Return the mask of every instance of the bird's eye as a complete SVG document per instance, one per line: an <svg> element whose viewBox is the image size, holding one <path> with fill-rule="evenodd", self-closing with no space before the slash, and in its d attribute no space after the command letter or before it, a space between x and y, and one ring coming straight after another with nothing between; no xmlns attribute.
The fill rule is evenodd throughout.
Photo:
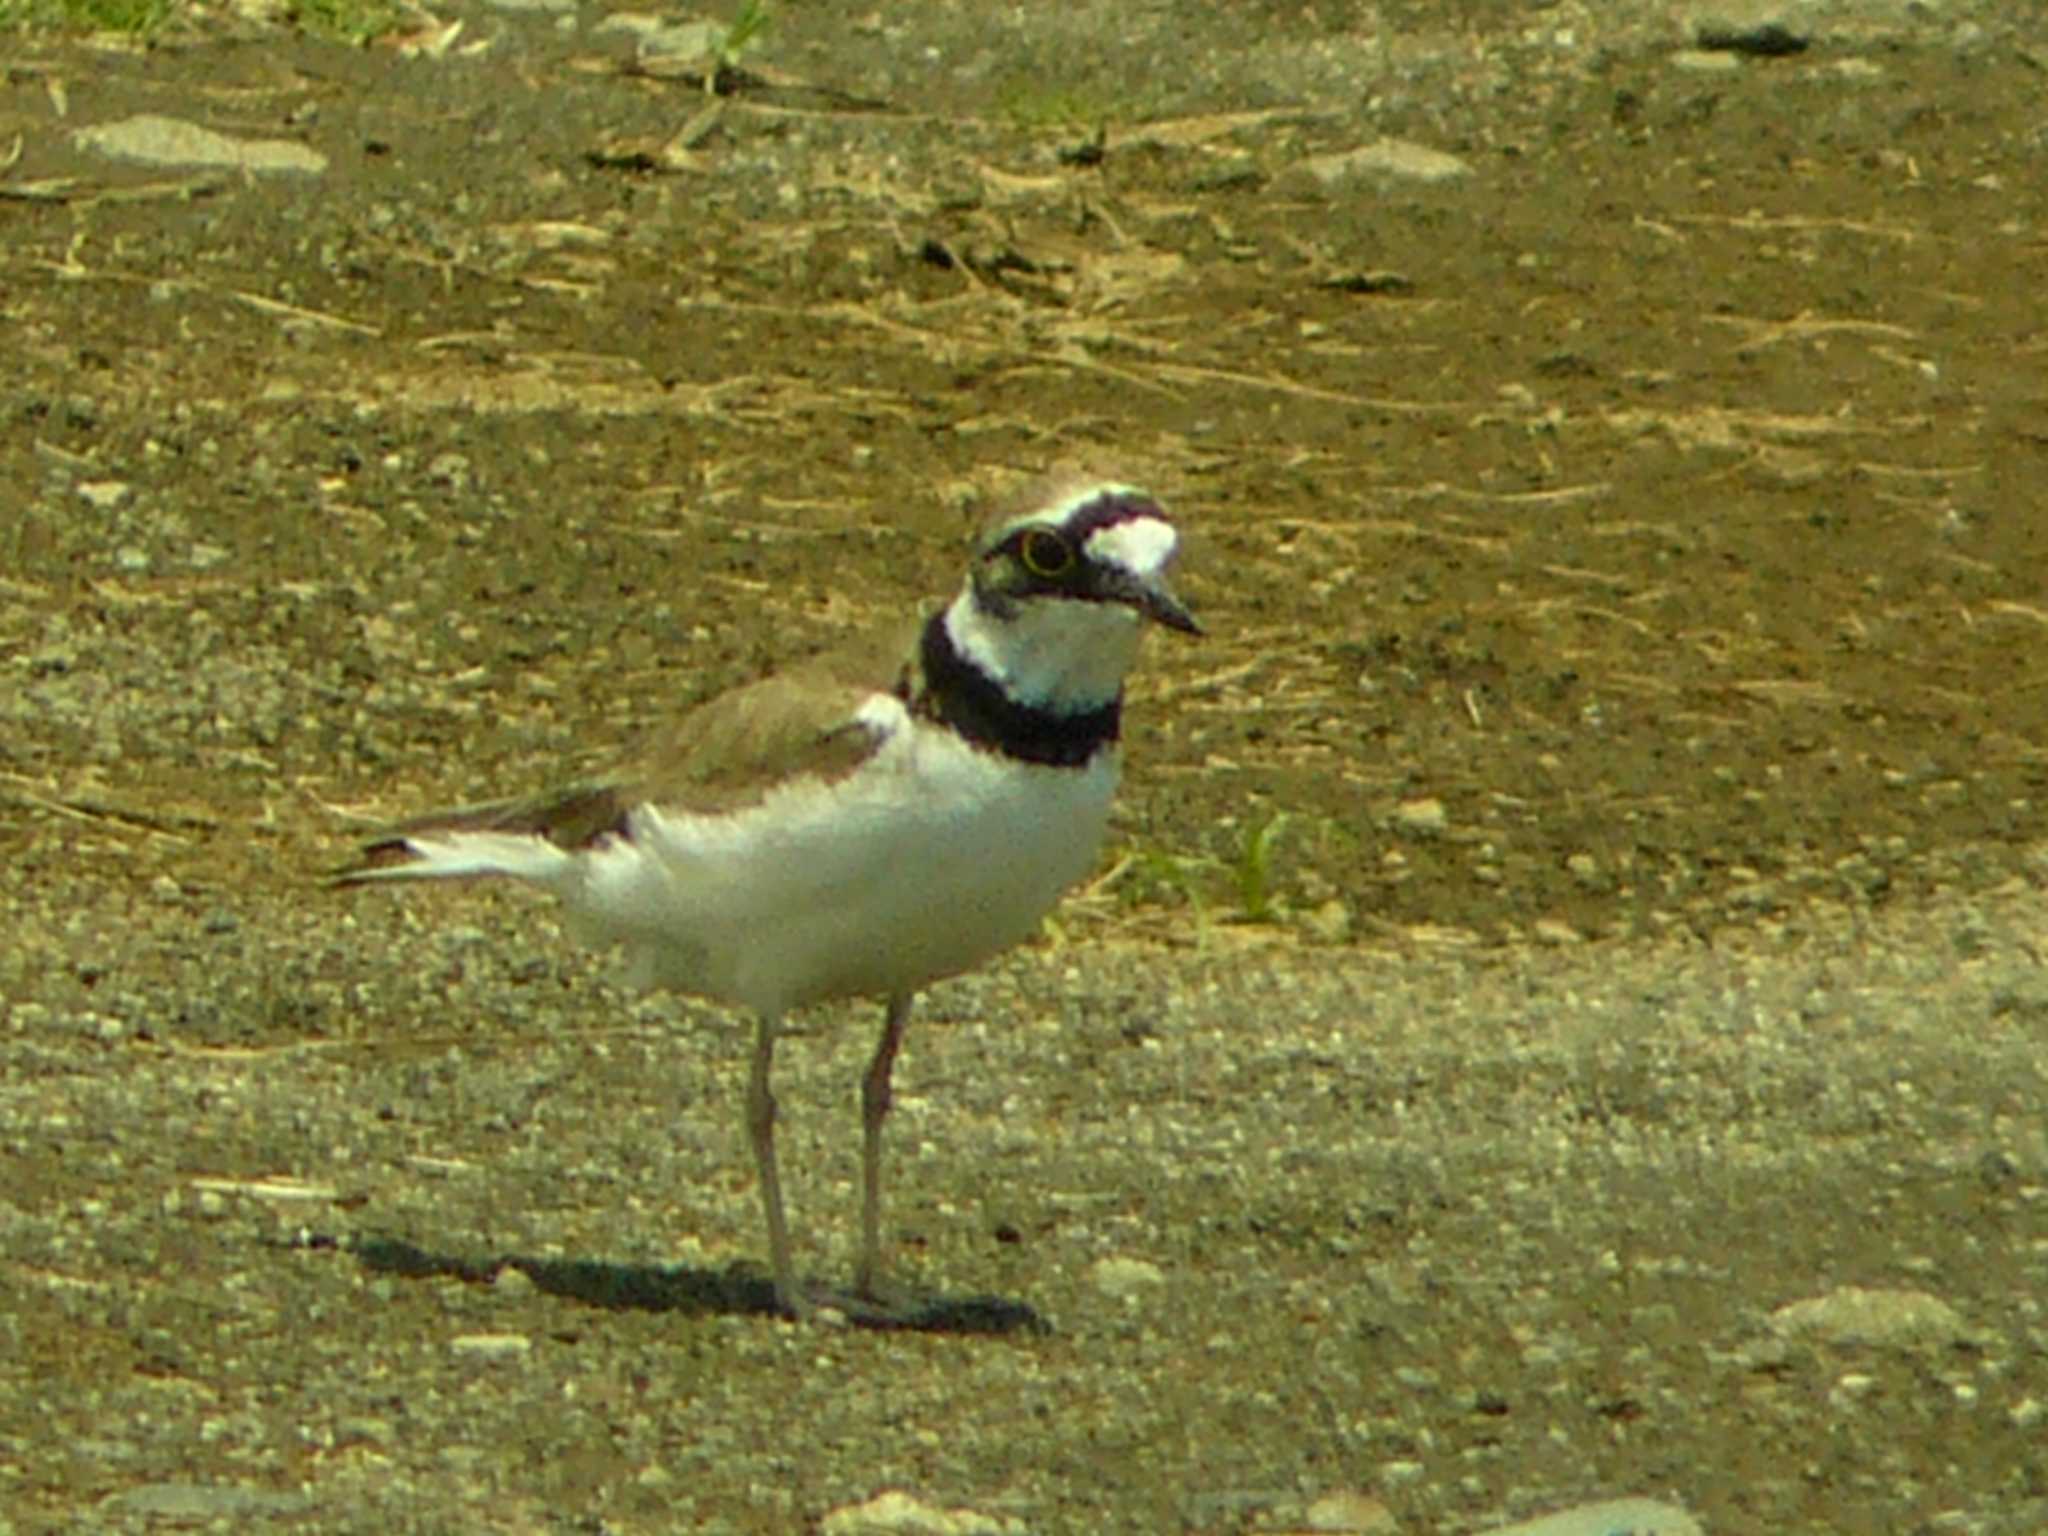
<svg viewBox="0 0 2048 1536"><path fill-rule="evenodd" d="M1043 529L1032 529L1025 534L1019 547L1019 556L1025 568L1032 575L1045 580L1065 576L1075 564L1074 552L1067 540L1057 533Z"/></svg>

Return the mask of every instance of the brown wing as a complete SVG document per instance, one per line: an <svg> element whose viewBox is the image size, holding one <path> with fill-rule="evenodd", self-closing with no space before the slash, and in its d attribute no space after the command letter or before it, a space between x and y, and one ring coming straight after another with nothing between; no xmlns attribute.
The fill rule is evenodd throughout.
<svg viewBox="0 0 2048 1536"><path fill-rule="evenodd" d="M890 630L773 676L707 700L656 734L615 772L533 797L496 801L430 813L394 826L364 847L360 862L338 873L341 884L410 862L409 837L428 832L483 831L538 835L567 850L585 847L608 835L624 835L632 807L650 802L700 812L728 811L759 802L776 784L807 775L829 782L855 770L879 744L855 716L877 692L909 697L914 684L916 625Z"/></svg>
<svg viewBox="0 0 2048 1536"><path fill-rule="evenodd" d="M856 769L879 744L873 733L856 715L879 692L907 697L906 652L894 647L878 670L841 656L779 674L709 700L660 733L639 752L616 781L627 803L652 803L705 812L733 810L758 802L776 785L800 777L834 780Z"/></svg>

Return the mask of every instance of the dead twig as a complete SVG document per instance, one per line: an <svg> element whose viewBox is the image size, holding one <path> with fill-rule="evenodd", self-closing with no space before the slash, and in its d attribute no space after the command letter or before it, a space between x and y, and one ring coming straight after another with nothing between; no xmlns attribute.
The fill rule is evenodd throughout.
<svg viewBox="0 0 2048 1536"><path fill-rule="evenodd" d="M68 204L83 208L101 204L123 204L165 200L190 201L228 187L230 178L216 174L212 174L127 186L107 186L86 182L74 177L51 177L30 181L0 183L0 199ZM0 159L0 169L9 166L19 154L19 137L9 158Z"/></svg>
<svg viewBox="0 0 2048 1536"><path fill-rule="evenodd" d="M1819 232L1834 231L1893 240L1903 244L1911 244L1922 238L1922 232L1907 226L1849 219L1800 216L1768 217L1754 213L1735 216L1705 215L1673 215L1669 223L1732 228L1747 233Z"/></svg>
<svg viewBox="0 0 2048 1536"><path fill-rule="evenodd" d="M1789 320L1777 321L1742 316L1710 315L1708 321L1740 329L1748 333L1735 345L1738 352L1758 352L1787 341L1799 341L1836 333L1879 335L1911 340L1918 335L1909 328L1886 322L1848 319L1833 320L1815 316L1809 311L1803 311Z"/></svg>
<svg viewBox="0 0 2048 1536"><path fill-rule="evenodd" d="M191 812L167 813L116 806L100 798L76 794L58 795L39 793L34 781L14 773L0 775L8 784L0 790L0 799L67 819L126 830L188 844L196 840L172 828L176 827L209 832L214 831L219 823Z"/></svg>
<svg viewBox="0 0 2048 1536"><path fill-rule="evenodd" d="M1220 383L1406 415L1429 415L1465 412L1470 409L1470 402L1424 402L1355 395L1303 383L1275 374L1258 374L1193 364L1160 363L1153 365L1157 373L1192 383Z"/></svg>

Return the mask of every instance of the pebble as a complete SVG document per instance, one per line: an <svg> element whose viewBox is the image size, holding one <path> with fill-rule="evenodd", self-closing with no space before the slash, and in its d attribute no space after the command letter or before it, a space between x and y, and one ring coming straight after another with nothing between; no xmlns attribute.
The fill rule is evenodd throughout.
<svg viewBox="0 0 2048 1536"><path fill-rule="evenodd" d="M1435 836L1447 830L1449 824L1446 808L1440 799L1430 797L1402 802L1395 807L1392 816L1392 825L1397 832L1414 836Z"/></svg>
<svg viewBox="0 0 2048 1536"><path fill-rule="evenodd" d="M1125 1257L1110 1257L1099 1261L1090 1268L1090 1279L1097 1289L1105 1294L1127 1300L1133 1299L1144 1290L1163 1285L1166 1277L1160 1267L1147 1261Z"/></svg>
<svg viewBox="0 0 2048 1536"><path fill-rule="evenodd" d="M1310 1504L1304 1514L1302 1525L1303 1531L1319 1533L1347 1533L1351 1536L1390 1536L1399 1528L1389 1508L1379 1499L1357 1491L1341 1491L1320 1496Z"/></svg>
<svg viewBox="0 0 2048 1536"><path fill-rule="evenodd" d="M105 511L113 510L129 500L133 489L128 482L115 480L81 482L76 488L77 495L98 510Z"/></svg>
<svg viewBox="0 0 2048 1536"><path fill-rule="evenodd" d="M1791 1302L1777 1309L1770 1318L1772 1329L1784 1337L1813 1337L1840 1344L1874 1344L1904 1347L1951 1344L1966 1341L1970 1334L1958 1312L1938 1298L1922 1291L1844 1286L1824 1295Z"/></svg>
<svg viewBox="0 0 2048 1536"><path fill-rule="evenodd" d="M725 46L728 30L720 23L704 20L671 20L642 13L620 12L608 17L595 28L596 33L624 32L636 38L640 59L688 62L717 58Z"/></svg>
<svg viewBox="0 0 2048 1536"><path fill-rule="evenodd" d="M154 114L142 114L113 122L80 129L74 136L78 146L107 158L145 165L230 169L257 174L318 174L327 170L327 157L293 140L232 138L190 122Z"/></svg>
<svg viewBox="0 0 2048 1536"><path fill-rule="evenodd" d="M532 1346L530 1338L521 1334L499 1333L481 1333L456 1336L450 1340L450 1349L464 1358L483 1360L502 1360L522 1358L530 1353Z"/></svg>
<svg viewBox="0 0 2048 1536"><path fill-rule="evenodd" d="M1300 169L1316 182L1326 187L1366 177L1436 183L1458 179L1472 173L1471 163L1454 154L1405 140L1384 139L1349 150L1311 157L1301 162Z"/></svg>
<svg viewBox="0 0 2048 1536"><path fill-rule="evenodd" d="M1624 1498L1575 1506L1537 1519L1490 1529L1479 1536L1703 1536L1703 1528L1689 1513L1678 1507L1643 1498Z"/></svg>
<svg viewBox="0 0 2048 1536"><path fill-rule="evenodd" d="M924 1502L900 1490L887 1490L860 1504L843 1506L827 1513L819 1525L821 1536L1023 1536L1027 1529L1021 1522L1001 1518L970 1508L940 1506Z"/></svg>

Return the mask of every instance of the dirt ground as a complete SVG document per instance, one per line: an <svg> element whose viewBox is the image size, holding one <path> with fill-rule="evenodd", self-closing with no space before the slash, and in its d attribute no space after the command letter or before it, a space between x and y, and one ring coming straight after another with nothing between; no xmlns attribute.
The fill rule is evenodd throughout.
<svg viewBox="0 0 2048 1536"><path fill-rule="evenodd" d="M1568 0L1035 7L790 5L722 87L592 7L443 10L464 26L352 52L252 20L195 27L144 53L30 37L0 44L0 1147L0 1530L852 1531L850 1505L901 1488L972 1531L1464 1531L1626 1493L1683 1505L1711 1532L2034 1532L2048 1527L2048 976L2042 975L2048 413L2048 21L2031 6L1857 1L1784 8L1805 50L1701 51L1695 11ZM538 905L498 891L330 894L317 881L366 822L572 777L672 710L952 587L976 496L1056 459L1108 456L1177 510L1204 643L1152 646L1130 702L1128 784L1103 870L1035 947L931 993L905 1056L888 1217L907 1274L959 1303L957 1332L804 1331L762 1314L761 1240L735 1107L745 1033L692 1002L620 993ZM817 1269L844 1273L854 1225L854 1087L871 1017L784 1052L794 1207ZM120 164L73 135L146 112L317 151L317 175ZM1795 1307L1881 1291L1905 1322L1809 1328Z"/></svg>

